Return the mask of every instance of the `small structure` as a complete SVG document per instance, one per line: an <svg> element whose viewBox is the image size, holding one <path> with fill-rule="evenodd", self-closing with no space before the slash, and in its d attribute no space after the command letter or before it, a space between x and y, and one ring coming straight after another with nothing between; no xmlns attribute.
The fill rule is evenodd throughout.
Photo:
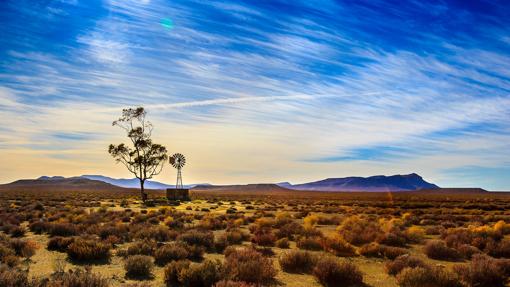
<svg viewBox="0 0 510 287"><path fill-rule="evenodd" d="M187 201L191 200L189 196L189 189L185 189L181 188L177 189L178 188L170 188L166 190L166 196L168 200L174 200Z"/></svg>
<svg viewBox="0 0 510 287"><path fill-rule="evenodd" d="M172 166L177 169L177 178L176 185L175 189L166 189L166 195L168 200L177 201L175 200L185 201L190 201L189 193L189 189L183 188L181 168L185 165L186 161L184 155L180 154L181 153L176 153L170 157L169 161Z"/></svg>

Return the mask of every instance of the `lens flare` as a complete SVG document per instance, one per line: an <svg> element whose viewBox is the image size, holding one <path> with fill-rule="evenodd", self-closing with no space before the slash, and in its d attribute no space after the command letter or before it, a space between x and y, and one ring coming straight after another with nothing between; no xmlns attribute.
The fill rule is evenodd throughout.
<svg viewBox="0 0 510 287"><path fill-rule="evenodd" d="M169 30L174 28L174 24L172 20L169 18L165 18L163 19L162 19L160 23L164 28Z"/></svg>

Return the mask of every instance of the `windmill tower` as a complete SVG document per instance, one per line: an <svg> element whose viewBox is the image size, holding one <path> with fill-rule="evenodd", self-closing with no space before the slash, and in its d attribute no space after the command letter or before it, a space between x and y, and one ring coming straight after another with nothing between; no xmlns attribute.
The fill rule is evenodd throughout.
<svg viewBox="0 0 510 287"><path fill-rule="evenodd" d="M181 153L176 153L169 158L169 161L172 166L177 169L176 189L183 189L182 177L182 173L181 170L185 164L186 161L184 155L180 154Z"/></svg>

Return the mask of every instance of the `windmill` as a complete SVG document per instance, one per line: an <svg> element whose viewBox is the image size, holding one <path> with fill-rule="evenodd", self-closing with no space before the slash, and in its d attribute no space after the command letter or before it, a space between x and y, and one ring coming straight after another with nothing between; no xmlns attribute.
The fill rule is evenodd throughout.
<svg viewBox="0 0 510 287"><path fill-rule="evenodd" d="M183 166L184 166L186 161L184 155L180 154L181 153L176 153L169 158L169 161L172 166L177 169L177 174L176 189L183 189L182 176L181 170Z"/></svg>

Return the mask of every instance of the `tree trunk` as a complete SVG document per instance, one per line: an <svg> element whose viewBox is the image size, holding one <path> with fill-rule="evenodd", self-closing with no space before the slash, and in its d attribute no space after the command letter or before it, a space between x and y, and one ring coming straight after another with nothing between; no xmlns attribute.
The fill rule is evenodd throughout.
<svg viewBox="0 0 510 287"><path fill-rule="evenodd" d="M147 199L147 194L144 189L144 180L140 180L140 184L141 196L143 202L145 203Z"/></svg>

